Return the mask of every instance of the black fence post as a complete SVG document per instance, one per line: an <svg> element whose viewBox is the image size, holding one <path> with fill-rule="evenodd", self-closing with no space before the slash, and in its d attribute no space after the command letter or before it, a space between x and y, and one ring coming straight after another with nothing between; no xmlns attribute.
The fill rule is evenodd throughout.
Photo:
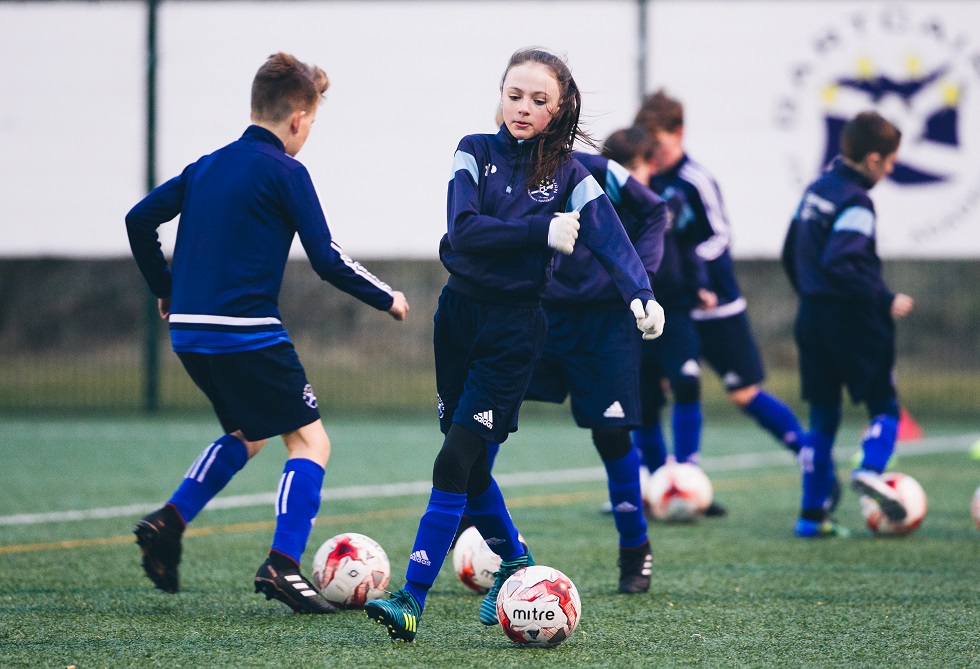
<svg viewBox="0 0 980 669"><path fill-rule="evenodd" d="M146 101L146 188L149 193L156 185L156 90L157 68L157 34L158 0L147 0ZM146 411L155 413L159 408L159 322L156 297L148 293L145 310L144 387L144 406Z"/></svg>

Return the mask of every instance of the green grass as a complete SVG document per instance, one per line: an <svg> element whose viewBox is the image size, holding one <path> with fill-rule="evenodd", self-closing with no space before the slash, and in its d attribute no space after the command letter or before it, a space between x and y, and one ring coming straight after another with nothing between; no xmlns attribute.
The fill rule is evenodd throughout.
<svg viewBox="0 0 980 669"><path fill-rule="evenodd" d="M863 528L855 496L846 494L838 517L856 531L851 540L802 541L790 536L799 496L798 473L768 437L743 418L706 426L704 451L717 498L730 508L729 517L681 526L651 525L655 557L654 585L647 596L616 596L615 535L610 518L597 512L605 496L604 482L560 483L544 479L540 485L504 488L512 513L539 562L560 568L575 581L583 601L583 620L572 639L553 650L521 649L475 621L480 598L458 583L448 563L433 589L415 645L394 644L359 611L324 617L299 616L252 593L251 578L267 550L272 531L272 505L203 511L186 540L181 593L174 597L154 591L140 572L138 552L129 533L137 515L86 521L0 526L0 666L5 667L396 667L880 667L980 667L980 535L969 517L969 501L980 480L980 463L961 451L917 455L915 443L900 445L898 468L918 478L929 495L929 515L920 531L901 539L874 538ZM218 434L213 420L129 420L54 421L0 420L0 516L161 502L204 444ZM325 421L334 447L325 487L427 480L440 440L434 420L329 419ZM324 502L310 542L311 551L338 531L360 531L380 541L391 557L394 587L400 587L425 495ZM599 464L586 432L572 427L565 408L536 408L525 415L520 432L504 445L496 472L594 467ZM221 496L271 492L286 454L272 442ZM741 470L711 469L711 455L772 452L772 463ZM855 450L862 425L847 424L837 444L842 463ZM930 439L976 432L976 425L924 425Z"/></svg>

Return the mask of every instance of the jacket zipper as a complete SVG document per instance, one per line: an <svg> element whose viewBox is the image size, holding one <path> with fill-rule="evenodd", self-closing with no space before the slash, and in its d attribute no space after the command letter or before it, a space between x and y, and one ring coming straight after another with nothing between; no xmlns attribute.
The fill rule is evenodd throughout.
<svg viewBox="0 0 980 669"><path fill-rule="evenodd" d="M511 178L506 188L506 193L511 194L516 179L522 158L524 140L518 140L517 142L518 146L517 155L515 159Z"/></svg>

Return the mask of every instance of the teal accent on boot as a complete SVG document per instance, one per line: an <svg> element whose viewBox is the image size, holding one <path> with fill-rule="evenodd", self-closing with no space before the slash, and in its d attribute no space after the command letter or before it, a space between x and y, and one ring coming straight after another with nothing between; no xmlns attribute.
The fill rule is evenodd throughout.
<svg viewBox="0 0 980 669"><path fill-rule="evenodd" d="M384 625L390 638L394 641L412 642L417 634L418 623L421 616L421 609L416 599L406 589L400 589L391 595L389 600L370 600L364 606L367 616L379 624Z"/></svg>
<svg viewBox="0 0 980 669"><path fill-rule="evenodd" d="M479 611L479 621L485 625L496 625L498 621L496 604L498 595L505 581L512 575L521 569L535 564L529 550L526 554L512 560L502 560L499 570L494 575L494 582L482 602Z"/></svg>

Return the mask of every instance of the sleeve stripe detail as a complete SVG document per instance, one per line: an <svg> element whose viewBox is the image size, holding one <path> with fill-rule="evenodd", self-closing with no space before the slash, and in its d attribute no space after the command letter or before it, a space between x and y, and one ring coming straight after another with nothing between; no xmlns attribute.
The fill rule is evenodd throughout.
<svg viewBox="0 0 980 669"><path fill-rule="evenodd" d="M270 317L233 317L216 315L198 314L170 314L169 319L169 323L202 324L240 326L269 325L282 324L278 318Z"/></svg>
<svg viewBox="0 0 980 669"><path fill-rule="evenodd" d="M343 249L332 239L331 244L332 248L337 252L344 263L356 274L387 294L392 295L393 292L390 286L378 278L370 272L359 263L343 252Z"/></svg>
<svg viewBox="0 0 980 669"><path fill-rule="evenodd" d="M710 238L698 245L697 250L698 255L704 259L709 261L720 257L729 246L731 237L730 227L726 219L717 186L708 173L701 167L689 161L681 168L680 177L694 186L697 190L705 210L708 221L713 233Z"/></svg>
<svg viewBox="0 0 980 669"><path fill-rule="evenodd" d="M567 211L580 211L589 203L593 200L604 194L604 192L594 177L590 174L577 184L571 194L567 207Z"/></svg>
<svg viewBox="0 0 980 669"><path fill-rule="evenodd" d="M856 232L867 237L872 237L874 233L874 226L875 220L874 213L870 210L864 207L858 206L853 206L844 210L836 220L833 227L834 232L849 231Z"/></svg>
<svg viewBox="0 0 980 669"><path fill-rule="evenodd" d="M609 160L607 168L609 174L613 175L616 179L620 187L624 186L631 175L627 169L622 165L612 160Z"/></svg>
<svg viewBox="0 0 980 669"><path fill-rule="evenodd" d="M474 183L478 183L478 171L476 158L471 154L463 151L457 150L454 156L452 175L450 181L454 179L456 174L461 170L466 170L470 175Z"/></svg>

